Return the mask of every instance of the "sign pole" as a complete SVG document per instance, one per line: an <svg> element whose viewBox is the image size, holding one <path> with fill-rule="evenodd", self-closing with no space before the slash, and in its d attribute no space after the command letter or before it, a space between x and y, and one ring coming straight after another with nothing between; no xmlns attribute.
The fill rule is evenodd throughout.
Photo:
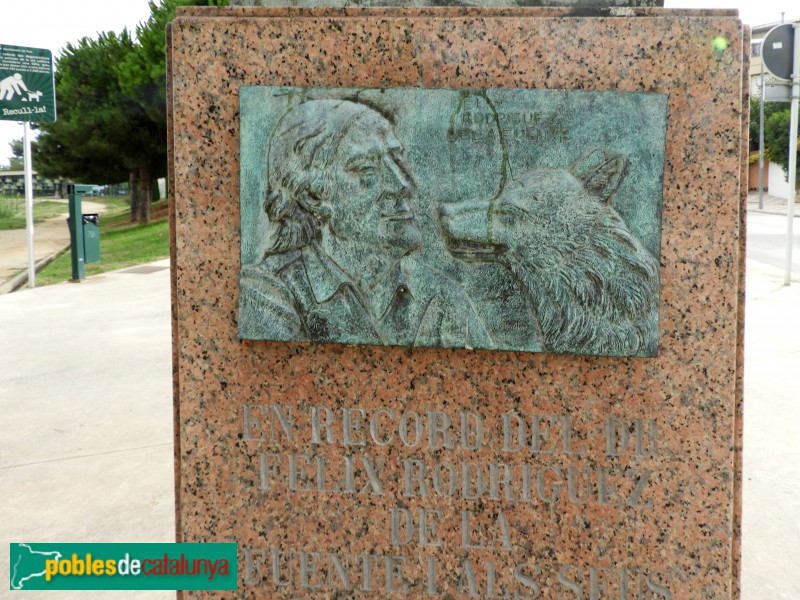
<svg viewBox="0 0 800 600"><path fill-rule="evenodd" d="M794 32L794 38L792 76L792 92L790 122L789 149L789 194L787 206L787 228L786 251L785 285L791 285L793 229L796 188L798 118L798 106L800 102L800 24L793 24Z"/></svg>
<svg viewBox="0 0 800 600"><path fill-rule="evenodd" d="M24 128L23 150L28 256L28 288L35 288L35 274L32 162L30 122L52 122L56 120L55 90L53 73L52 56L51 50L0 44L0 120L23 122Z"/></svg>
<svg viewBox="0 0 800 600"><path fill-rule="evenodd" d="M24 176L25 184L26 206L27 237L28 247L28 288L35 288L35 280L36 274L35 270L34 249L34 234L33 201L32 166L31 150L30 129L29 122L24 121Z"/></svg>
<svg viewBox="0 0 800 600"><path fill-rule="evenodd" d="M760 83L761 89L761 96L759 104L759 180L758 184L759 188L759 209L763 210L764 155L764 104L766 100L765 79L763 53L763 46L762 48Z"/></svg>

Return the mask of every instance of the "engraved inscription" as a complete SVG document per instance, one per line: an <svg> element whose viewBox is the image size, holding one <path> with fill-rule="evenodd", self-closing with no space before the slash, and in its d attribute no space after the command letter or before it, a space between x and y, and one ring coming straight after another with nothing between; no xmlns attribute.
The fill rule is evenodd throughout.
<svg viewBox="0 0 800 600"><path fill-rule="evenodd" d="M466 110L460 114L457 127L448 132L452 141L466 140L476 142L485 140L509 142L544 143L565 143L569 141L569 129L564 116L557 113L547 113L536 111L506 112L499 114L489 111L483 112L479 110Z"/></svg>
<svg viewBox="0 0 800 600"><path fill-rule="evenodd" d="M452 90L248 87L240 89L242 128L242 268L240 278L239 336L246 339L519 350L622 356L655 356L658 345L660 206L664 153L666 102L664 95L530 90Z"/></svg>
<svg viewBox="0 0 800 600"><path fill-rule="evenodd" d="M301 403L295 406L248 403L242 413L243 438L260 449L254 455L255 483L262 494L273 496L319 496L320 500L356 498L367 505L389 499L389 505L375 511L375 521L383 524L384 531L370 531L385 538L395 553L352 553L279 545L242 548L245 585L285 587L297 590L345 591L355 594L383 594L510 599L605 597L672 599L671 582L681 573L661 567L628 564L617 568L560 562L536 555L508 564L507 557L517 557L533 532L517 518L543 506L550 514L578 515L575 527L583 529L584 517L600 510L648 512L655 508L650 483L660 475L658 469L644 465L652 459L671 460L674 456L655 419L609 414L597 423L586 423L574 415L507 412L490 419L475 411L369 409L339 404L333 407ZM455 567L440 564L441 556L461 551ZM388 445L405 452L395 460L383 453ZM501 460L480 460L484 450L492 448ZM574 526L560 519L561 527ZM265 533L275 526L267 523Z"/></svg>
<svg viewBox="0 0 800 600"><path fill-rule="evenodd" d="M308 592L315 591L345 592L365 597L374 594L420 595L453 598L453 590L462 598L486 598L498 600L565 600L615 598L622 600L672 600L671 583L683 576L677 570L663 567L646 568L638 566L610 567L559 564L547 571L537 562L521 562L508 569L491 560L461 559L455 567L445 565L435 556L408 557L400 554L335 553L272 546L259 548L242 547L243 578L245 586L274 586ZM420 572L422 576L411 576L411 572Z"/></svg>

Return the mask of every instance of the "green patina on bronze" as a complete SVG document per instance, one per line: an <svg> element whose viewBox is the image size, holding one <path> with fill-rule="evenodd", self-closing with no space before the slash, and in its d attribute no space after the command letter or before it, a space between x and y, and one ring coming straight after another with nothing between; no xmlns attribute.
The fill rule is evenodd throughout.
<svg viewBox="0 0 800 600"><path fill-rule="evenodd" d="M662 189L667 101L665 94L528 90L453 90L256 87L241 87L241 259L239 336L244 339L492 349L619 356L655 356L658 348L659 268Z"/></svg>

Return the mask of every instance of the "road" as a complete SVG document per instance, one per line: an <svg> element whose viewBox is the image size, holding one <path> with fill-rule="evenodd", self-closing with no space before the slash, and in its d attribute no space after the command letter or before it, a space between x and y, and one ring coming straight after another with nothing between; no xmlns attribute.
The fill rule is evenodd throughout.
<svg viewBox="0 0 800 600"><path fill-rule="evenodd" d="M765 213L750 211L747 220L747 259L765 264L785 270L785 253L786 227L787 219L785 215ZM795 216L794 223L792 273L792 279L800 279L800 216ZM800 207L797 207L796 214L800 215Z"/></svg>

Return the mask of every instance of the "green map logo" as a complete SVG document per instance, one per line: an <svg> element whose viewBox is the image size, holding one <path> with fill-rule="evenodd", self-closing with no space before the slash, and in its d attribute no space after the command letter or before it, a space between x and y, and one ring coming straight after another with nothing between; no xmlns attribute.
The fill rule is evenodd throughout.
<svg viewBox="0 0 800 600"><path fill-rule="evenodd" d="M25 589L25 583L31 579L40 578L44 579L46 570L45 561L49 559L61 560L62 556L58 551L45 552L33 550L29 544L19 543L17 544L11 544L12 553L10 580L10 586L12 590L18 590ZM17 546L16 558L14 558L14 546Z"/></svg>
<svg viewBox="0 0 800 600"><path fill-rule="evenodd" d="M129 543L51 543L10 543L10 590L235 590L237 585L237 546L233 543L165 543L157 544Z"/></svg>

